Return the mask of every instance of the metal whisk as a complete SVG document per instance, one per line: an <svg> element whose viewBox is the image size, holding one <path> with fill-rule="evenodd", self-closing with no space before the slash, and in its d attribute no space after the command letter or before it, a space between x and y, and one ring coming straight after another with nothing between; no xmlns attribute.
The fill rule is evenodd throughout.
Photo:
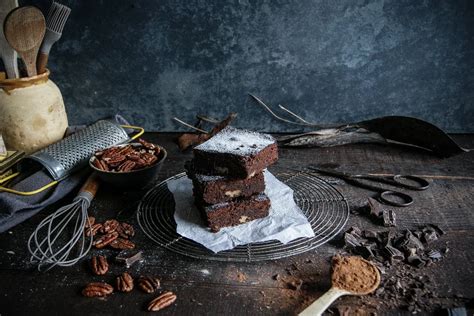
<svg viewBox="0 0 474 316"><path fill-rule="evenodd" d="M86 234L85 228L87 224L90 230L91 224L88 220L88 208L98 189L98 180L93 173L88 179L70 205L63 206L43 220L34 231L29 238L28 243L28 248L31 255L31 262L38 263L38 270L42 270L45 266L47 271L55 266L72 266L87 254L91 248L93 239L92 234Z"/></svg>

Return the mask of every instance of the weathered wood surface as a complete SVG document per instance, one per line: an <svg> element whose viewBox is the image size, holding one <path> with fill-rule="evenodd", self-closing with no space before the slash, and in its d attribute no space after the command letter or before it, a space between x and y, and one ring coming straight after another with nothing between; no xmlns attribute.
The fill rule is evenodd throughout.
<svg viewBox="0 0 474 316"><path fill-rule="evenodd" d="M342 249L334 242L324 245L316 250L296 257L262 263L227 263L193 259L172 253L156 245L139 231L134 212L140 199L146 191L120 192L108 187L101 187L91 207L91 213L101 220L117 216L134 224L138 232L134 240L144 252L146 260L130 269L132 275L151 274L161 277L163 289L174 290L179 297L175 305L159 313L166 315L291 315L300 311L330 287L330 257ZM420 150L378 145L352 145L343 147L312 149L281 149L279 163L270 170L276 174L304 168L308 164L332 164L350 172L405 173L448 177L444 179L434 179L431 188L426 191L411 192L416 202L410 207L396 209L400 228L411 228L424 223L435 223L446 229L447 233L442 240L448 243L450 250L446 258L426 269L413 271L421 275L426 274L431 276L438 287L438 293L449 304L461 297L465 301L474 298L474 253L472 249L474 242L474 152L447 159L439 159ZM88 299L81 296L80 291L85 284L92 281L101 280L112 282L115 276L126 269L114 264L110 273L103 277L92 276L86 261L71 268L59 268L46 273L38 273L28 262L26 242L35 225L56 208L52 207L6 233L0 234L0 315L62 314L75 315L100 314L117 314L126 315L144 313L146 303L154 296L135 291L129 294L116 293L105 299ZM160 174L158 181L183 171L183 163L191 154L181 154L172 140L177 134L148 134L145 138L160 144L168 149L169 156ZM361 205L372 192L356 188L334 178L332 183L346 196L352 208ZM277 274L289 280L293 277L301 278L304 283L302 290L291 289L285 281L278 281L272 277ZM364 227L375 227L371 221L361 216L351 215L347 228L353 225ZM474 135L459 135L454 138L465 148L474 148ZM357 298L346 297L338 300L339 304L360 305L361 301ZM404 310L379 310L379 314L399 314ZM112 255L116 253L107 249L99 252ZM377 303L375 298L368 300L374 307Z"/></svg>

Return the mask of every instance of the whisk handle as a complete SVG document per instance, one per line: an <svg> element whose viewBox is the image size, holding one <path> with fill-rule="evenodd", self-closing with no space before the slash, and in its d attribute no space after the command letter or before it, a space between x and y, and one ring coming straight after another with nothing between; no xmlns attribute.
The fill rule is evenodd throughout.
<svg viewBox="0 0 474 316"><path fill-rule="evenodd" d="M84 192L88 192L92 197L93 198L96 194L99 187L99 180L94 171L88 178L80 190L79 193L80 194Z"/></svg>

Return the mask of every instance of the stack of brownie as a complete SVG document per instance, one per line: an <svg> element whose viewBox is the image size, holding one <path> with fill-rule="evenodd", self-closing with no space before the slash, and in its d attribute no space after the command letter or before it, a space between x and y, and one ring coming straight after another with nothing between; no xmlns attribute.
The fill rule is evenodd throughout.
<svg viewBox="0 0 474 316"><path fill-rule="evenodd" d="M194 159L186 164L187 173L193 184L195 203L213 232L217 232L223 227L234 226L267 216L270 208L270 199L264 194L265 184L263 170L278 159L277 145L273 137L269 135L238 129L231 127L227 127L211 138L193 149Z"/></svg>

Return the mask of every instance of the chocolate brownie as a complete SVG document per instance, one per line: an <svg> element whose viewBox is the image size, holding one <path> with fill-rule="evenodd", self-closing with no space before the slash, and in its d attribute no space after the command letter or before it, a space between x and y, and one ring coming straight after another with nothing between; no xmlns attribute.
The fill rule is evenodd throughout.
<svg viewBox="0 0 474 316"><path fill-rule="evenodd" d="M278 150L276 141L272 136L251 131L233 128L234 127L227 127L207 141L197 146L193 149L194 157L193 162L196 172L200 174L225 176L229 178L238 178L243 179L250 178L278 160Z"/></svg>
<svg viewBox="0 0 474 316"><path fill-rule="evenodd" d="M231 179L221 176L211 176L199 174L194 174L193 171L192 164L187 163L186 166L188 176L193 182L193 190L194 194L197 199L209 204L214 204L229 201L235 198L242 197L248 197L257 193L263 192L265 189L265 184L263 172L261 172L248 179Z"/></svg>
<svg viewBox="0 0 474 316"><path fill-rule="evenodd" d="M233 201L210 205L204 204L196 199L195 202L198 208L207 222L208 226L214 232L218 232L221 228L226 227L239 225L250 221L268 216L270 207L270 199L263 193L261 193L248 198L237 199Z"/></svg>

